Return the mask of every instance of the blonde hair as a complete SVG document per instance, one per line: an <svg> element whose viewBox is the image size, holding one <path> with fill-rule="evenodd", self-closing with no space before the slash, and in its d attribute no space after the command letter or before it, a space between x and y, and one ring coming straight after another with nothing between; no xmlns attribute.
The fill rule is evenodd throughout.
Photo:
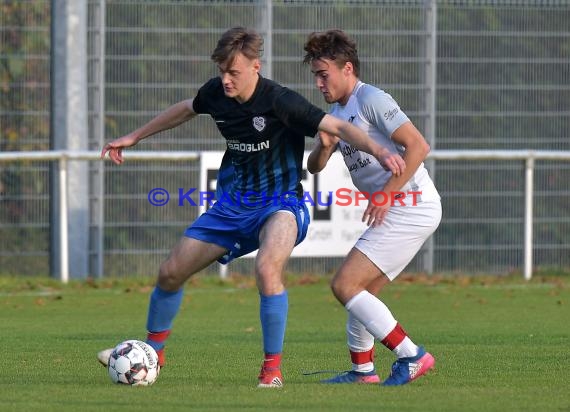
<svg viewBox="0 0 570 412"><path fill-rule="evenodd" d="M233 27L225 32L219 40L216 47L211 56L211 58L215 63L231 65L237 54L241 53L250 60L258 59L262 56L263 50L263 39L255 30L242 27Z"/></svg>

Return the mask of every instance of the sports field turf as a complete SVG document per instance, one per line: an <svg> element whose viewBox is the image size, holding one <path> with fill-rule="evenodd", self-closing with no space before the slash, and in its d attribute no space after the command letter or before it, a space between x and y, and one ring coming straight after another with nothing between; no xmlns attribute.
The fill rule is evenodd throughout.
<svg viewBox="0 0 570 412"><path fill-rule="evenodd" d="M226 282L202 276L188 285L183 305L168 345L167 364L154 386L133 388L111 384L105 369L95 360L96 351L128 338L142 339L151 280L108 280L61 285L45 279L0 278L0 346L3 355L0 371L0 411L399 411L570 411L570 277L542 278L526 282L518 278L448 277L400 279L388 288L382 297L416 342L423 344L437 358L434 372L405 387L323 385L317 382L330 374L305 376L303 372L323 370L346 370L349 365L344 333L345 311L332 297L326 279L289 276L290 308L283 367L285 387L281 389L257 389L256 379L262 359L258 312L258 295L250 278L239 278ZM377 344L377 367L382 378L387 375L394 356Z"/></svg>

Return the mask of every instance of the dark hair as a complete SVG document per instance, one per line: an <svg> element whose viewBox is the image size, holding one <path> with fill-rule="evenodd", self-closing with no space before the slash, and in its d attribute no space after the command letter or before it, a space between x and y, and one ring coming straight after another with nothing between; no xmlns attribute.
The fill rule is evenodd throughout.
<svg viewBox="0 0 570 412"><path fill-rule="evenodd" d="M348 35L341 30L337 29L332 29L322 32L314 32L310 34L304 46L305 54L303 62L308 63L314 60L327 59L335 61L338 67L343 67L346 62L352 63L354 73L358 78L359 74L360 64L355 41L348 37Z"/></svg>
<svg viewBox="0 0 570 412"><path fill-rule="evenodd" d="M252 60L261 57L263 50L263 39L255 30L242 27L233 27L224 33L219 40L216 47L211 56L211 59L218 64L226 63L230 66L237 54L241 52L246 57Z"/></svg>

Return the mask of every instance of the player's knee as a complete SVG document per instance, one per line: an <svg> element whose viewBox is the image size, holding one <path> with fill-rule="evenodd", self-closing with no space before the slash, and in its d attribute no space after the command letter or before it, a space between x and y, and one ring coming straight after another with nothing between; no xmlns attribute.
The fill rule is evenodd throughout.
<svg viewBox="0 0 570 412"><path fill-rule="evenodd" d="M176 270L175 267L170 260L165 260L160 266L158 278L158 284L160 288L166 291L175 291L179 289L183 286L184 281L179 275Z"/></svg>
<svg viewBox="0 0 570 412"><path fill-rule="evenodd" d="M256 267L255 267L257 278L268 282L272 282L276 280L281 278L281 271L277 267L277 266L270 263L256 262Z"/></svg>
<svg viewBox="0 0 570 412"><path fill-rule="evenodd" d="M332 292L335 297L339 298L342 294L343 289L342 282L336 277L331 280L330 287Z"/></svg>
<svg viewBox="0 0 570 412"><path fill-rule="evenodd" d="M356 294L359 289L362 290L359 286L350 281L350 279L344 276L335 276L331 282L331 290L336 299L344 305Z"/></svg>
<svg viewBox="0 0 570 412"><path fill-rule="evenodd" d="M256 270L257 285L260 292L265 295L270 295L282 293L284 289L284 286L281 273L273 268L268 267L258 266Z"/></svg>

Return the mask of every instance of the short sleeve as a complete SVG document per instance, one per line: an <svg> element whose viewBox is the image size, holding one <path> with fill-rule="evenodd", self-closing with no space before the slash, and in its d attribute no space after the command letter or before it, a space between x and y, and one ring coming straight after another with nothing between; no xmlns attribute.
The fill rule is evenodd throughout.
<svg viewBox="0 0 570 412"><path fill-rule="evenodd" d="M219 85L216 84L219 83L219 78L212 78L201 87L194 98L192 104L194 112L198 114L209 114L208 101L210 101L207 96L210 96L218 90L219 90Z"/></svg>
<svg viewBox="0 0 570 412"><path fill-rule="evenodd" d="M409 121L408 117L401 109L396 101L387 93L379 89L371 87L368 87L363 90L359 100L362 105L360 109L367 121L375 126L380 130L384 132L386 136L391 136L393 132L403 124Z"/></svg>
<svg viewBox="0 0 570 412"><path fill-rule="evenodd" d="M283 91L278 94L274 100L273 104L273 108L278 118L288 127L306 136L314 137L318 131L318 127L321 121L326 114L323 110L312 104L306 99L298 93L283 87Z"/></svg>

